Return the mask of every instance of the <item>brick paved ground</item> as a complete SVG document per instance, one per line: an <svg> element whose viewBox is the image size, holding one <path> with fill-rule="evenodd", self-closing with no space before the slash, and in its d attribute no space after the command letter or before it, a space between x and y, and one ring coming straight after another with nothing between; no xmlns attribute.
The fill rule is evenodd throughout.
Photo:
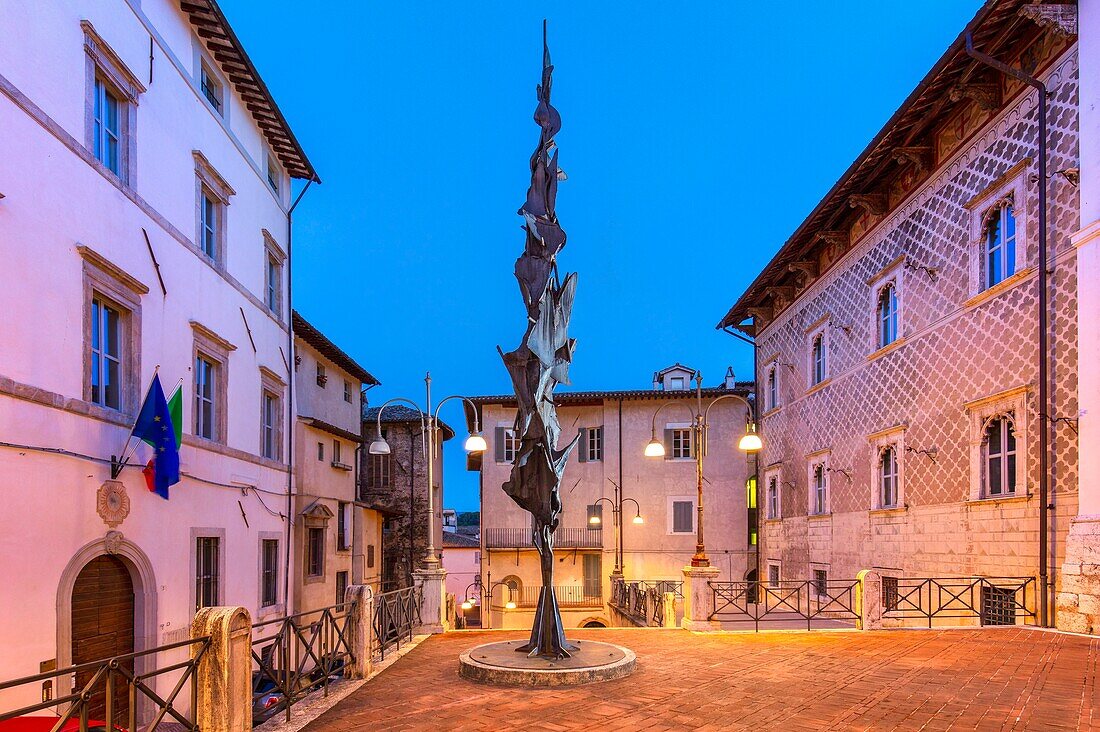
<svg viewBox="0 0 1100 732"><path fill-rule="evenodd" d="M680 630L612 629L571 631L570 636L616 643L632 648L638 655L637 671L627 679L559 690L533 690L479 685L458 677L458 653L480 643L523 636L515 632L465 632L434 636L305 728L307 732L368 729L517 730L832 729L1004 730L1009 729L1074 730L1100 729L1100 640L1017 628L998 629L855 632L777 632L694 635Z"/></svg>

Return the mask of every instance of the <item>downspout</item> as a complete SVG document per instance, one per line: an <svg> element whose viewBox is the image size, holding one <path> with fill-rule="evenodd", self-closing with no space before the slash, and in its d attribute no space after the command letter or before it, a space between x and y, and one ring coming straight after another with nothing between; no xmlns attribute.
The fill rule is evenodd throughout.
<svg viewBox="0 0 1100 732"><path fill-rule="evenodd" d="M1048 371L1049 364L1048 347L1047 235L1047 90L1043 82L974 48L971 31L965 31L965 46L967 54L978 61L1020 81L1038 91L1038 171L1039 179L1038 226L1039 230L1038 273L1038 396L1040 423L1039 438L1039 538L1040 624L1044 627L1049 627L1048 532L1048 501L1049 483L1048 468L1049 452Z"/></svg>
<svg viewBox="0 0 1100 732"><path fill-rule="evenodd" d="M406 574L407 586L413 586L412 572L415 567L415 433L410 425L409 429L410 445L409 461L410 467L410 493L408 531L409 539L408 568Z"/></svg>
<svg viewBox="0 0 1100 732"><path fill-rule="evenodd" d="M616 563L621 577L625 577L625 560L623 546L623 535L625 527L623 523L622 506L623 493L624 489L623 482L623 439L622 435L623 423L622 416L623 400L621 396L618 400L618 467L619 481L616 487L619 525L617 551L618 555Z"/></svg>
<svg viewBox="0 0 1100 732"><path fill-rule="evenodd" d="M295 362L292 287L292 217L295 209L311 186L317 179L315 174L307 182L287 211L286 254L287 284L287 355L289 371L288 375L287 424L287 445L286 522L284 564L284 613L291 615L290 599L290 576L292 531L293 521L293 489L294 461L293 444L294 428L296 424L294 400L295 392Z"/></svg>

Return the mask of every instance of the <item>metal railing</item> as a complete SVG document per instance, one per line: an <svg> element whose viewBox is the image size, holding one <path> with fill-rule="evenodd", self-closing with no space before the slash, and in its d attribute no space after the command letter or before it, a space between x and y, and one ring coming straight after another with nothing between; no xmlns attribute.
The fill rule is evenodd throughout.
<svg viewBox="0 0 1100 732"><path fill-rule="evenodd" d="M725 622L751 622L757 632L761 623L783 623L793 626L805 622L807 630L811 629L814 621L854 621L859 619L856 598L861 586L858 580L830 580L823 582L811 580L793 580L770 584L752 581L720 582L709 582L714 601L714 610L709 619Z"/></svg>
<svg viewBox="0 0 1100 732"><path fill-rule="evenodd" d="M379 594L374 598L374 615L372 626L375 653L383 660L388 648L399 649L402 639L409 643L412 639L415 628L422 624L421 616L422 586L414 586Z"/></svg>
<svg viewBox="0 0 1100 732"><path fill-rule="evenodd" d="M210 646L210 636L204 636L133 653L76 665L0 683L0 692L26 685L43 686L43 693L67 676L77 681L68 694L9 711L0 712L0 722L52 708L59 715L51 730L71 729L71 720L77 720L79 732L87 732L91 728L113 728L129 730L155 730L162 722L188 730L199 730L194 716L197 705L197 687L193 681L198 664ZM189 656L185 660L138 672L134 670L150 664L155 665L157 653L186 650ZM165 683L152 681L174 672L181 672L165 696L152 687ZM155 713L147 725L139 714L139 706L144 712L151 703ZM187 708L180 701L190 698Z"/></svg>
<svg viewBox="0 0 1100 732"><path fill-rule="evenodd" d="M323 689L327 697L330 678L341 675L353 656L348 635L348 619L353 603L342 603L328 607L255 623L252 627L253 691L253 721L258 724L282 710L290 721L292 705L314 690Z"/></svg>
<svg viewBox="0 0 1100 732"><path fill-rule="evenodd" d="M891 578L884 577L883 590L883 618L911 619L918 618L927 622L928 627L932 627L934 619L978 618L980 625L1016 625L1020 619L1035 621L1035 577L896 578L896 584L886 584Z"/></svg>
<svg viewBox="0 0 1100 732"><path fill-rule="evenodd" d="M571 585L569 586L555 586L554 590L558 605L562 608L575 607L586 607L603 606L602 593L580 585ZM537 607L541 586L524 586L519 592L512 595L518 607L523 608Z"/></svg>
<svg viewBox="0 0 1100 732"><path fill-rule="evenodd" d="M672 593L682 598L683 581L667 580L651 581L614 579L612 586L612 591L609 604L637 625L661 627L664 623L665 601L665 593Z"/></svg>
<svg viewBox="0 0 1100 732"><path fill-rule="evenodd" d="M483 540L485 548L534 548L531 528L488 528L483 530ZM554 548L602 548L602 528L565 528L559 527L554 533Z"/></svg>

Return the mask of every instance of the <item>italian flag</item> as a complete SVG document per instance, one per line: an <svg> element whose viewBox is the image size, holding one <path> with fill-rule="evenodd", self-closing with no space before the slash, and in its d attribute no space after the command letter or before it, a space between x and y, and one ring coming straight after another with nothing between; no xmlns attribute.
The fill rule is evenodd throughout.
<svg viewBox="0 0 1100 732"><path fill-rule="evenodd" d="M167 404L175 439L176 447L178 451L182 441L182 382L168 400ZM146 480L147 488L150 492L155 492L155 466L154 468L155 458L151 458L142 472Z"/></svg>

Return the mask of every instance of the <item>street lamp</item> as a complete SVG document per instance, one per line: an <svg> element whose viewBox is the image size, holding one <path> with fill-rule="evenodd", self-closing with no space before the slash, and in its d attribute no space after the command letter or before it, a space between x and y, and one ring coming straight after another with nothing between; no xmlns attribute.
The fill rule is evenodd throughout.
<svg viewBox="0 0 1100 732"><path fill-rule="evenodd" d="M708 418L710 409L714 404L725 399L738 399L746 405L748 412L745 434L739 440L737 448L744 452L755 453L762 449L763 445L753 419L753 405L749 400L738 394L723 394L712 400L704 408L701 390L701 371L695 373L696 391L696 403L694 409L687 401L673 401L662 404L653 415L651 427L651 440L646 446L644 452L646 457L663 457L665 453L664 443L657 439L656 418L665 407L678 406L686 408L691 414L692 446L696 460L697 488L697 540L696 551L691 560L691 567L707 567L711 565L706 555L703 534L704 503L703 498L703 466L707 445Z"/></svg>
<svg viewBox="0 0 1100 732"><path fill-rule="evenodd" d="M372 455L387 455L391 453L391 447L382 435L382 415L387 406L399 402L409 405L419 413L423 432L426 436L427 450L428 510L428 547L423 562L426 569L437 569L439 562L434 545L434 461L438 453L437 436L440 410L444 403L453 399L461 399L472 408L474 416L474 428L465 441L464 447L469 452L483 452L487 446L481 433L475 404L469 399L459 395L452 395L444 398L436 406L434 414L432 410L430 371L425 375L426 393L426 409L422 410L414 401L401 397L393 398L382 404L377 413L376 435L369 445L368 452Z"/></svg>
<svg viewBox="0 0 1100 732"><path fill-rule="evenodd" d="M615 488L615 498L602 497L596 500L593 507L606 500L611 506L613 521L616 533L615 540L615 565L614 574L622 574L624 569L623 552L622 523L623 503L632 502L635 507L635 515L632 520L632 524L639 525L643 524L644 520L640 512L640 506L636 499L622 497L621 487L608 477L608 479ZM594 511L589 519L589 525L600 525L602 521L598 513Z"/></svg>

